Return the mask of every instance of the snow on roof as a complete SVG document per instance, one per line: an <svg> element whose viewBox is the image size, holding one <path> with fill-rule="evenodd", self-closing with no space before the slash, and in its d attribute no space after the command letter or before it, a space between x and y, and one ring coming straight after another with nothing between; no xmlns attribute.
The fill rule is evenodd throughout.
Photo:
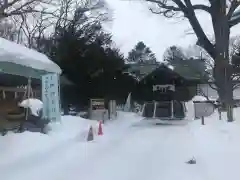
<svg viewBox="0 0 240 180"><path fill-rule="evenodd" d="M43 102L41 100L33 98L28 98L30 99L26 99L21 102L18 104L20 107L29 108L31 109L31 113L36 116L39 116L39 112L42 108L43 106Z"/></svg>
<svg viewBox="0 0 240 180"><path fill-rule="evenodd" d="M0 38L0 62L9 62L29 67L34 68L32 69L42 70L53 73L61 74L61 69L57 64L52 61L45 55L36 51L37 50L30 49L22 45L10 41L3 38Z"/></svg>

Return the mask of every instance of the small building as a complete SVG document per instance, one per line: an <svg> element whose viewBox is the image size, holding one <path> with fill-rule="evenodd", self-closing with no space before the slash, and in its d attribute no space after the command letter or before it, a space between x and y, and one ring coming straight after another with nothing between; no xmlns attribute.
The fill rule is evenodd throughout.
<svg viewBox="0 0 240 180"><path fill-rule="evenodd" d="M163 101L172 100L187 101L191 99L197 92L197 86L200 82L200 80L196 79L186 78L177 73L173 70L162 64L157 68L149 74L144 77L138 84L133 94L134 99L142 101L147 101L158 100ZM175 89L175 91L170 91L166 89L162 91L153 91L153 87L157 85L174 85Z"/></svg>
<svg viewBox="0 0 240 180"><path fill-rule="evenodd" d="M138 84L133 94L133 99L144 105L143 116L150 118L159 118L163 120L184 119L186 110L184 102L191 100L195 96L197 92L197 85L199 82L199 80L195 79L186 78L177 73L165 65L161 65L156 69L149 74L144 77Z"/></svg>
<svg viewBox="0 0 240 180"><path fill-rule="evenodd" d="M0 96L0 115L4 115L0 119L0 123L6 121L4 122L8 123L8 115L15 115L20 112L14 112L18 102L26 95L26 98L30 98L30 96L41 97L43 104L43 118L47 118L51 120L61 120L60 112L59 87L60 75L62 72L61 68L55 63L49 59L46 55L40 53L32 49L27 48L19 44L0 38L0 87L0 92L2 96ZM28 87L26 90L26 86Z"/></svg>

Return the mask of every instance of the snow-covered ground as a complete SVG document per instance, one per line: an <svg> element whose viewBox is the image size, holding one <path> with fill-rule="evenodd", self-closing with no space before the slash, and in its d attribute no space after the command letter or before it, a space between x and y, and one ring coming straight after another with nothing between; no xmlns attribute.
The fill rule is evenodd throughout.
<svg viewBox="0 0 240 180"><path fill-rule="evenodd" d="M143 119L138 115L131 113L118 112L118 119L107 122L103 127L103 136L97 136L96 133L98 122L84 119L79 117L63 116L61 124L51 124L52 132L48 135L43 135L36 133L11 134L0 138L0 171L1 179L8 180L76 180L160 180L217 180L236 179L240 178L240 174L238 170L240 163L240 113L235 111L236 122L232 123L217 120L218 115L216 113L206 119L206 125L202 126L199 120L193 121L193 107L191 101L187 106L189 123L180 125L156 125ZM95 138L93 142L87 142L86 137L90 125L92 125L95 133ZM185 163L194 157L197 163L192 165Z"/></svg>

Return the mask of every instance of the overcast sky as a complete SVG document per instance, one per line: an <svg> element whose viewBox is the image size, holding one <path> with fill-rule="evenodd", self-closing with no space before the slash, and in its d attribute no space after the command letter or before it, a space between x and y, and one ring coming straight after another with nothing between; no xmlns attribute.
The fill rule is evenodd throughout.
<svg viewBox="0 0 240 180"><path fill-rule="evenodd" d="M148 9L147 5L143 2L139 2L127 0L106 0L110 7L113 11L113 21L109 23L107 27L113 34L113 39L125 55L127 55L127 52L131 50L135 44L139 41L144 41L145 44L150 47L157 57L159 62L162 60L162 56L167 47L174 45L180 45L185 47L192 44L196 41L195 35L187 35L187 32L192 32L189 24L187 20L176 19L167 19L160 15L156 15L151 13ZM213 33L210 25L210 17L204 13L200 14L199 19L204 28L209 36Z"/></svg>

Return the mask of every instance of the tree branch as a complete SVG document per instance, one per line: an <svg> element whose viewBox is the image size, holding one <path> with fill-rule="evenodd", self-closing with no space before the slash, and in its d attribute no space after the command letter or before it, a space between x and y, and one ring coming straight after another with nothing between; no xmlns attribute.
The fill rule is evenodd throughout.
<svg viewBox="0 0 240 180"><path fill-rule="evenodd" d="M166 0L146 0L146 1L154 3L157 3L159 7L160 7L167 10L176 11L183 11L178 7L176 7L172 5L167 5L167 4Z"/></svg>
<svg viewBox="0 0 240 180"><path fill-rule="evenodd" d="M210 15L211 13L210 7L205 5L199 4L195 5L193 5L193 9L196 10L202 10L208 12Z"/></svg>
<svg viewBox="0 0 240 180"><path fill-rule="evenodd" d="M176 12L180 12L184 9L181 8L184 8L184 4L181 5L183 6L179 6L177 7L173 5L168 5L166 0L145 0L149 2L155 3L162 9L163 9L165 10L155 11L151 8L150 10L154 13L157 14L164 14L166 17L169 12L173 13L174 11ZM197 4L192 6L192 8L195 10L201 10L205 11L209 13L211 13L210 9L211 8L207 6L202 4ZM181 1L177 2L179 0L176 0L176 3L175 0L172 1L176 4L177 4Z"/></svg>
<svg viewBox="0 0 240 180"><path fill-rule="evenodd" d="M190 0L184 0L186 6L183 10L183 11L185 15L188 19L195 33L198 38L198 45L204 48L213 59L214 59L215 55L214 48L213 44L211 43L202 28L202 27L199 22L194 11L193 5L192 5ZM180 1L182 0L173 0L179 5L177 6L181 7L185 5Z"/></svg>
<svg viewBox="0 0 240 180"><path fill-rule="evenodd" d="M6 0L3 2L5 3L0 5L0 19L3 18L24 14L27 14L37 12L42 12L42 10L37 10L36 7L38 5L46 4L50 4L51 3L50 1L52 0L30 0L26 1L22 0L14 0L10 2L7 0Z"/></svg>
<svg viewBox="0 0 240 180"><path fill-rule="evenodd" d="M236 25L240 22L240 11L236 11L238 12L233 13L231 17L228 21L229 25L230 28Z"/></svg>
<svg viewBox="0 0 240 180"><path fill-rule="evenodd" d="M238 0L233 0L231 3L227 16L228 18L228 20L230 20L234 12L238 7L240 5L240 1Z"/></svg>

